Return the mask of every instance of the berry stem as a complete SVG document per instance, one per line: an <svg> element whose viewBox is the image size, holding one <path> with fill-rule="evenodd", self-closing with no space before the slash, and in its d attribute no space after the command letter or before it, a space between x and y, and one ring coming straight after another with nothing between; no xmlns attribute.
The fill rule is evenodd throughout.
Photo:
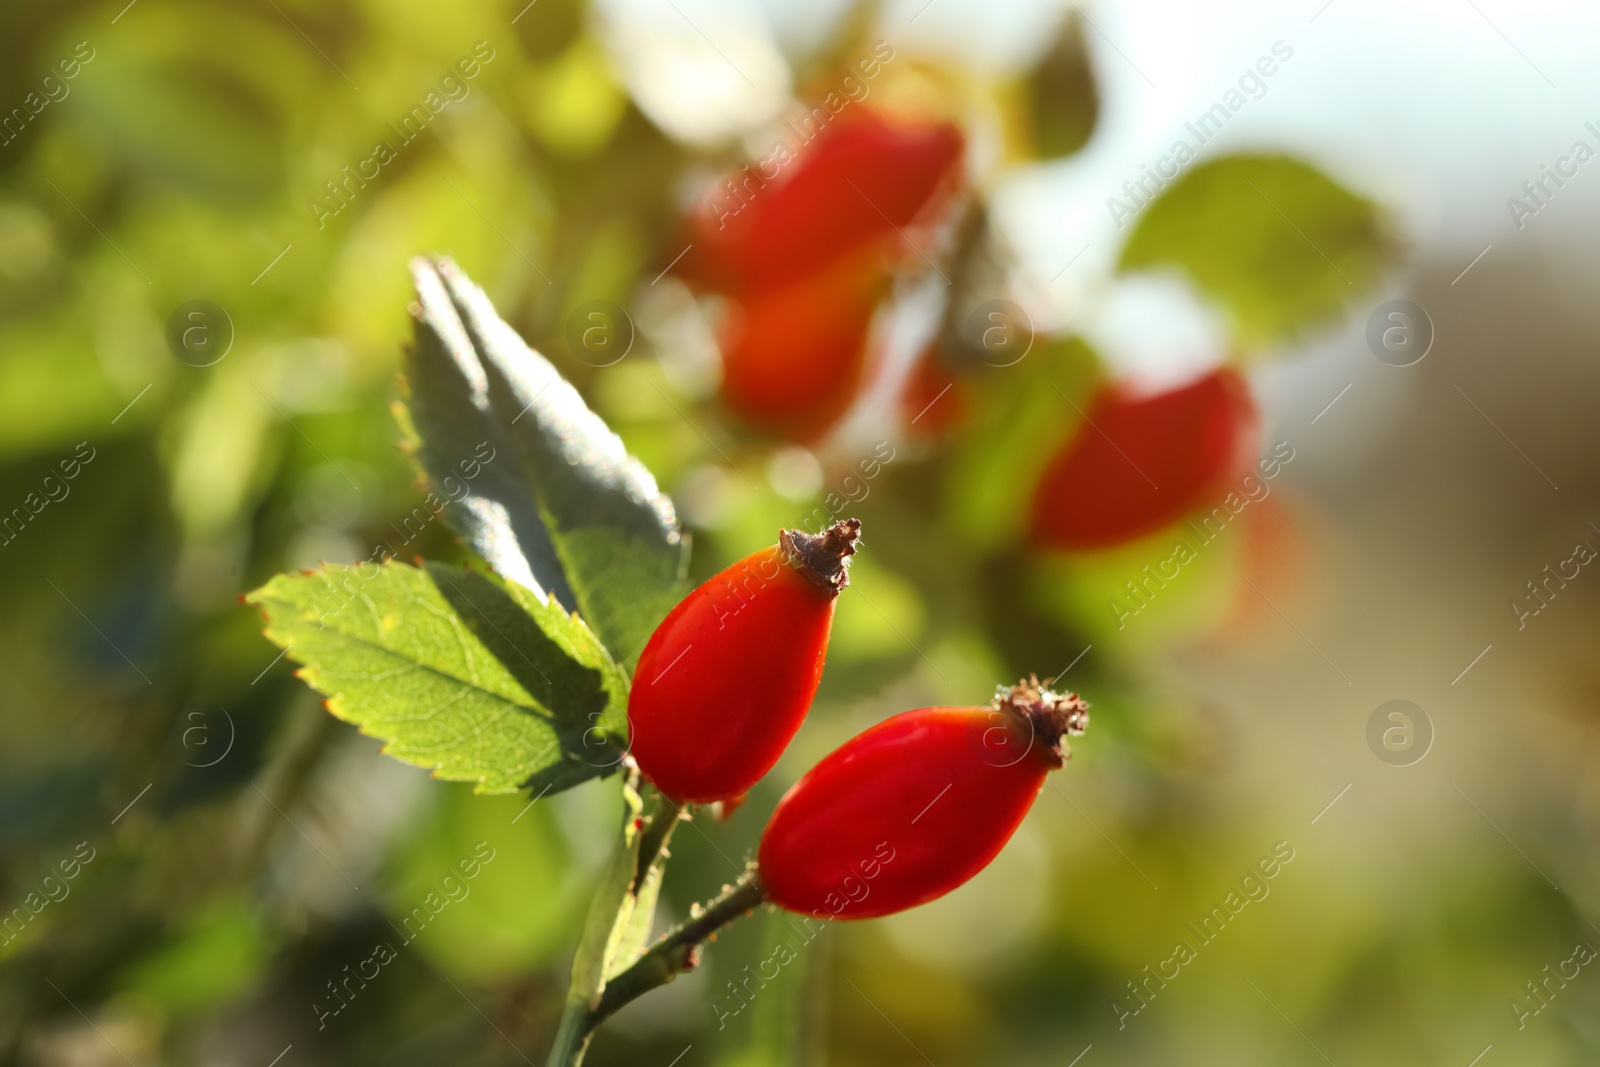
<svg viewBox="0 0 1600 1067"><path fill-rule="evenodd" d="M666 845L683 812L653 788L643 783L631 759L624 763L624 822L611 859L596 890L574 954L571 980L558 1029L547 1061L548 1067L580 1067L593 1029L592 1014L605 987L605 975L617 954L627 952L631 932L641 919L647 925L653 915L667 854Z"/></svg>
<svg viewBox="0 0 1600 1067"><path fill-rule="evenodd" d="M779 543L784 557L818 588L835 597L848 585L849 558L856 553L862 523L853 518L837 522L819 534L813 535L800 530L780 530Z"/></svg>
<svg viewBox="0 0 1600 1067"><path fill-rule="evenodd" d="M1060 768L1072 754L1065 737L1083 735L1089 723L1088 704L1076 694L1068 692L1057 693L1042 686L1036 675L1031 675L1014 686L1001 686L992 704L997 711L1015 716L1028 724L1031 738L1051 768Z"/></svg>
<svg viewBox="0 0 1600 1067"><path fill-rule="evenodd" d="M632 1000L675 979L679 974L698 965L700 944L726 925L757 907L766 900L766 890L759 880L755 865L751 864L736 882L707 904L690 919L666 935L626 970L606 983L599 1005L588 1015L588 1030L592 1029Z"/></svg>

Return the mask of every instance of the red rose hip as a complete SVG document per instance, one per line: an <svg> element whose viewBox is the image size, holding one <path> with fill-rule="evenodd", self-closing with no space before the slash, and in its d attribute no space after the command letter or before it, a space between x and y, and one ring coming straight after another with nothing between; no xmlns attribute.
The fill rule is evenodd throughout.
<svg viewBox="0 0 1600 1067"><path fill-rule="evenodd" d="M642 773L663 793L681 804L737 800L774 765L801 724L820 681L836 596L848 583L848 558L855 553L861 523L853 519L837 523L819 535L783 530L778 544L744 557L690 593L657 628L641 654L629 698L630 750Z"/></svg>
<svg viewBox="0 0 1600 1067"><path fill-rule="evenodd" d="M812 136L794 159L754 162L728 178L695 215L691 251L681 270L705 284L733 291L759 290L789 284L864 246L892 247L925 211L934 211L959 183L965 149L964 136L954 124L913 122L854 107Z"/></svg>
<svg viewBox="0 0 1600 1067"><path fill-rule="evenodd" d="M805 775L780 802L765 829L759 847L759 876L771 901L788 910L824 918L859 919L895 913L935 899L969 880L990 862L1019 826L1050 771L1061 766L1070 753L1062 737L1083 732L1088 720L1087 705L1074 694L1056 695L1032 679L1001 691L991 707L930 707L897 714L846 742Z"/></svg>
<svg viewBox="0 0 1600 1067"><path fill-rule="evenodd" d="M845 257L828 268L788 286L745 296L737 301L722 339L724 357L722 395L730 407L750 422L777 433L802 440L817 438L849 408L863 377L867 339L875 305L886 284L871 264L858 255Z"/></svg>
<svg viewBox="0 0 1600 1067"><path fill-rule="evenodd" d="M1155 531L1202 506L1220 502L1230 482L1247 472L1258 444L1259 416L1247 381L1233 369L1221 368L1179 388L1141 397L1115 386L1105 388L1094 398L1074 436L1048 465L1034 493L1030 540L1040 547L1079 551L1109 547Z"/></svg>

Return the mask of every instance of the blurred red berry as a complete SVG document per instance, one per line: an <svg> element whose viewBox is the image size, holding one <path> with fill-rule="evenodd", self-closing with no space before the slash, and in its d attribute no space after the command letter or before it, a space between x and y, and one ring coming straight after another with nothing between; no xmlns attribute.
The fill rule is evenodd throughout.
<svg viewBox="0 0 1600 1067"><path fill-rule="evenodd" d="M1039 547L1080 550L1108 547L1148 534L1204 505L1220 502L1232 483L1248 471L1259 442L1259 416L1247 381L1233 369L1221 368L1185 386L1152 395L1133 395L1116 386L1105 387L1092 401L1074 435L1048 465L1035 490L1031 518L1031 541Z"/></svg>
<svg viewBox="0 0 1600 1067"><path fill-rule="evenodd" d="M887 915L933 900L966 882L994 858L1022 821L1050 770L1062 766L1069 753L1061 737L1084 732L1088 707L1074 694L1057 695L1039 688L1036 678L1009 689L989 707L931 707L897 714L851 739L816 765L783 797L764 831L759 848L759 876L772 902L792 912L853 919Z"/></svg>
<svg viewBox="0 0 1600 1067"><path fill-rule="evenodd" d="M662 792L679 803L736 801L772 767L800 726L820 682L836 596L848 583L848 563L855 550L861 524L854 519L840 522L817 536L791 530L781 532L779 543L743 558L688 594L657 628L641 654L629 699L630 750L642 773Z"/></svg>
<svg viewBox="0 0 1600 1067"><path fill-rule="evenodd" d="M959 173L965 142L959 129L950 123L916 124L886 118L867 108L851 107L817 132L786 162L779 156L751 163L712 189L694 218L693 250L683 269L711 287L737 292L789 284L864 246L895 239Z"/></svg>
<svg viewBox="0 0 1600 1067"><path fill-rule="evenodd" d="M819 436L848 409L860 385L866 361L866 343L873 312L886 280L856 254L784 287L753 293L733 302L721 339L723 354L723 398L734 411L752 423L785 436L803 440Z"/></svg>

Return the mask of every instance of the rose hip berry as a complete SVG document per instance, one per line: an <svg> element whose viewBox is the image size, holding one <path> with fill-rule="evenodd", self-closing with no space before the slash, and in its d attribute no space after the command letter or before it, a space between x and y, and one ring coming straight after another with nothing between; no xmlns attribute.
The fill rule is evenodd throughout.
<svg viewBox="0 0 1600 1067"><path fill-rule="evenodd" d="M1229 483L1247 470L1258 445L1259 416L1247 381L1235 371L1223 367L1187 385L1150 396L1137 396L1113 385L1096 395L1075 435L1048 465L1034 493L1030 538L1036 546L1072 550L1102 549L1155 531L1205 504L1219 502Z"/></svg>
<svg viewBox="0 0 1600 1067"><path fill-rule="evenodd" d="M1062 766L1071 753L1062 737L1082 733L1088 722L1087 705L1074 694L1056 695L1031 679L999 691L991 707L930 707L897 714L851 739L816 765L783 797L764 831L759 848L759 876L772 902L796 913L854 919L887 915L928 902L958 887L984 868L1007 842L1028 811L1049 772Z"/></svg>
<svg viewBox="0 0 1600 1067"><path fill-rule="evenodd" d="M682 804L737 800L771 768L801 725L820 681L836 598L848 582L848 559L855 553L861 524L850 518L814 536L797 530L782 530L778 544L744 557L690 593L659 625L641 654L629 698L630 750L642 773L663 793Z"/></svg>
<svg viewBox="0 0 1600 1067"><path fill-rule="evenodd" d="M900 240L899 234L958 181L965 147L961 129L949 123L915 123L886 117L868 108L853 108L815 134L795 158L750 163L713 193L695 219L693 245L698 246L684 266L685 272L714 287L736 292L785 285L816 271L841 256L867 245Z"/></svg>
<svg viewBox="0 0 1600 1067"><path fill-rule="evenodd" d="M819 436L846 411L858 390L864 371L867 338L875 306L887 284L859 254L844 257L829 268L783 287L747 295L736 301L721 343L724 355L722 394L729 406L750 422L792 438L807 440Z"/></svg>

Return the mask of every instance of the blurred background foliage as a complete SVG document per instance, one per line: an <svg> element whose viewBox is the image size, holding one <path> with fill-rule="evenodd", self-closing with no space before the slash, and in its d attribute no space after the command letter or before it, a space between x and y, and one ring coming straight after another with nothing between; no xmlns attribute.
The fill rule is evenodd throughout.
<svg viewBox="0 0 1600 1067"><path fill-rule="evenodd" d="M927 703L985 703L996 683L1035 671L1089 697L1095 727L996 864L948 899L884 921L825 930L737 1017L727 987L790 933L781 914L736 925L711 946L703 969L622 1013L595 1041L592 1064L1066 1064L1092 1044L1092 1063L1313 1063L1310 1040L1341 1062L1465 1062L1486 1043L1520 1040L1516 1063L1593 1062L1593 980L1560 990L1561 1018L1523 1036L1505 1003L1594 932L1582 902L1507 854L1471 811L1369 846L1309 821L1369 757L1359 735L1372 702L1349 702L1291 618L1314 629L1344 571L1311 530L1328 504L1280 487L1126 629L1104 605L1172 545L1168 528L1101 552L1048 553L1030 545L1025 517L1046 461L1082 428L1088 398L1146 346L1087 314L1094 299L1177 325L1157 356L1256 366L1360 319L1407 254L1403 230L1377 196L1271 145L1200 160L1160 190L1074 305L1020 265L997 191L1092 146L1113 105L1095 32L1068 12L1039 18L1031 51L996 68L901 44L862 104L898 120L954 122L967 146L958 186L889 263L863 358L867 384L838 423L796 441L742 417L717 392L729 300L674 269L710 182L764 152L780 119L822 96L905 17L848 5L811 15L548 0L461 4L74 2L0 10L0 106L23 108L0 149L0 507L30 512L0 551L0 889L14 921L0 950L0 1058L23 1064L511 1063L541 1058L558 1014L568 952L617 814L613 788L594 783L535 804L432 781L325 714L236 599L279 571L362 558L399 534L407 558L466 559L441 522L408 539L398 526L423 500L392 415L413 254L446 251L489 291L504 316L569 376L671 493L694 536L692 577L702 578L838 501L866 527L813 716L777 771L728 822L703 816L676 836L662 919L678 918L733 876L782 789L836 743L891 711ZM1123 1029L1112 1003L1138 1006L1130 987L1280 839L1299 850L1271 892ZM201 298L225 310L232 348L209 367L176 358L166 338L174 309ZM637 343L618 363L571 344L574 310L600 299L626 308ZM1034 312L1025 359L986 360L968 318L993 298ZM449 102L368 181L344 178L433 90ZM1518 816L1512 835L1541 857L1584 841L1584 825ZM1292 728L1308 701L1342 718L1339 737ZM333 988L382 946L393 954L356 995ZM442 882L483 848L494 854L471 879ZM58 475L83 442L94 456L65 484ZM422 906L431 918L413 940L403 925Z"/></svg>

